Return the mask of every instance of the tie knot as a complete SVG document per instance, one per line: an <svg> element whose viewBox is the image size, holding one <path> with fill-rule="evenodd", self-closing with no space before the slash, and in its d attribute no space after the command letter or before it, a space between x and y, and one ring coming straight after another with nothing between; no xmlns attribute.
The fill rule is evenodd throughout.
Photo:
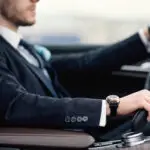
<svg viewBox="0 0 150 150"><path fill-rule="evenodd" d="M27 44L22 38L19 43L19 47L20 46L26 47L27 45Z"/></svg>

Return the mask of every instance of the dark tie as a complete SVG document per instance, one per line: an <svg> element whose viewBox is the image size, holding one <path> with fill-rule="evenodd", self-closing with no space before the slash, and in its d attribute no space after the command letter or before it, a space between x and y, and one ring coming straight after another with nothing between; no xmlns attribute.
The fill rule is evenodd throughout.
<svg viewBox="0 0 150 150"><path fill-rule="evenodd" d="M41 57L37 55L33 48L34 47L30 47L32 46L26 42L27 41L21 40L20 41L19 45L23 47L28 51L32 54L30 55L33 55L38 61L40 65L40 67L39 68L35 67L32 65L32 68L38 72L41 77L42 75L42 77L45 81L46 82L49 84L48 86L53 97L58 97L58 96L52 84L52 81L50 75L49 76L49 77L46 76L43 71L45 68L44 69L44 64L41 58L39 58Z"/></svg>
<svg viewBox="0 0 150 150"><path fill-rule="evenodd" d="M25 50L27 50L38 62L39 63L39 67L43 69L44 68L44 64L41 58L40 57L35 51L32 45L29 44L25 41L21 39L19 45L25 48Z"/></svg>

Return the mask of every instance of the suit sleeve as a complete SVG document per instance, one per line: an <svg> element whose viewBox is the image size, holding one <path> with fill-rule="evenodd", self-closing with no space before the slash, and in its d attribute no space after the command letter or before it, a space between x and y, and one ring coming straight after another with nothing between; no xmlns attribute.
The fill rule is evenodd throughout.
<svg viewBox="0 0 150 150"><path fill-rule="evenodd" d="M72 54L64 55L62 58L61 56L55 57L53 58L52 63L53 67L58 71L63 71L63 70L67 71L84 70L94 70L98 69L104 72L107 71L118 70L123 65L132 64L141 60L143 60L147 58L148 56L147 50L146 49L138 34L136 34L132 36L131 37L107 47L103 48L94 48L87 52L86 51L82 53L78 54Z"/></svg>
<svg viewBox="0 0 150 150"><path fill-rule="evenodd" d="M99 126L99 120L101 113L101 107L102 103L101 100L96 99L82 98L58 98L46 97L30 93L21 85L13 74L8 67L4 54L4 53L0 52L0 117L1 123L12 125L26 126L30 126L35 125L52 127L75 128L79 128L94 127Z"/></svg>

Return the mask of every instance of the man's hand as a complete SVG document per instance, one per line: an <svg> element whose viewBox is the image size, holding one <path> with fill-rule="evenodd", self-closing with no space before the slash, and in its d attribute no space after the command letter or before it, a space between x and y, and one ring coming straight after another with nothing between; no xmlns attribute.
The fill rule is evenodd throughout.
<svg viewBox="0 0 150 150"><path fill-rule="evenodd" d="M150 91L146 90L142 90L137 92L124 97L120 98L120 102L117 112L118 115L128 115L135 112L135 111L139 109L143 109L144 108L147 112L148 110L148 118L147 118L150 122Z"/></svg>

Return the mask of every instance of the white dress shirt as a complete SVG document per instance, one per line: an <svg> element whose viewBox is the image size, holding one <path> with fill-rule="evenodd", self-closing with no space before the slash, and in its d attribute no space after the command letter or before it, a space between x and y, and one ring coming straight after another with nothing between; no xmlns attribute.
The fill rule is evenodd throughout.
<svg viewBox="0 0 150 150"><path fill-rule="evenodd" d="M14 32L11 30L5 27L2 27L1 25L0 30L0 34L8 43L24 57L29 63L38 67L39 67L39 64L35 57L27 50L20 46L19 47L19 43L22 38L22 36L18 33ZM101 114L100 117L99 126L103 127L106 126L106 101L104 100L102 100L102 106L100 114ZM143 43L148 51L150 52L150 45L147 39L144 34L143 30L140 30L139 33L139 35ZM44 71L46 76L48 76L46 70L42 70Z"/></svg>

